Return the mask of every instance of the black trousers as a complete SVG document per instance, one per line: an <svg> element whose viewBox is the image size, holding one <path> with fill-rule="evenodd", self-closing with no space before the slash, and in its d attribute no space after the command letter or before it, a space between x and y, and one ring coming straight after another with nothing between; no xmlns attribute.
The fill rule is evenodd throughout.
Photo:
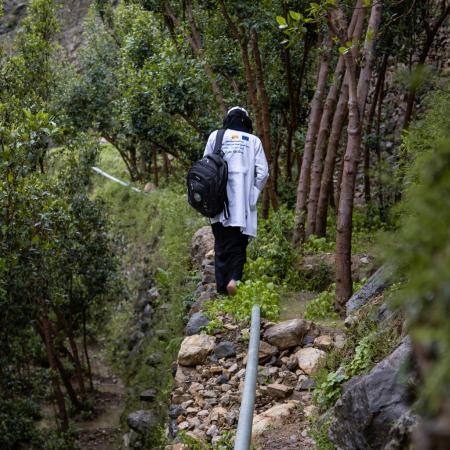
<svg viewBox="0 0 450 450"><path fill-rule="evenodd" d="M212 224L212 229L215 239L215 273L217 289L218 294L227 294L226 286L232 278L237 281L241 279L243 274L243 268L246 261L246 250L249 240L247 235L242 234L239 227L224 227L220 222Z"/></svg>

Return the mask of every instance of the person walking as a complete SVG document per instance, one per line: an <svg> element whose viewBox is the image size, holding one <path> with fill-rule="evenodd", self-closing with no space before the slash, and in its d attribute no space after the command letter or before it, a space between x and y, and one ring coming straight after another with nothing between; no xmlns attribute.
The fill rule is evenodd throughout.
<svg viewBox="0 0 450 450"><path fill-rule="evenodd" d="M237 281L242 278L244 265L246 261L246 250L250 239L256 237L257 229L257 211L256 204L259 196L269 176L267 160L260 139L253 134L252 122L246 110L238 105L229 110L223 121L224 134L222 144L223 157L228 165L227 193L228 199L228 214L224 211L210 220L215 240L215 272L217 292L221 294L235 295L237 291ZM218 129L210 134L203 156L213 153Z"/></svg>

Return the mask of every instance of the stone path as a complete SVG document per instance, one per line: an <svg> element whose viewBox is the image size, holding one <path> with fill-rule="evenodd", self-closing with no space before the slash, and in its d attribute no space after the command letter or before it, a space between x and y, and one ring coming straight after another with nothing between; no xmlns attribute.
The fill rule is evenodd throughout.
<svg viewBox="0 0 450 450"><path fill-rule="evenodd" d="M224 322L224 330L211 337L200 332L207 320L202 313L203 303L215 298L213 252L205 248L202 260L202 280L195 294L195 301L190 312L190 319L186 329L186 336L180 348L170 409L170 431L175 437L181 431L198 440L216 445L225 431L232 431L236 429L245 374L246 355L248 342L248 331L227 315L218 317ZM308 423L307 416L311 414L314 408L311 404L311 389L315 386L311 376L323 362L329 349L343 346L345 338L341 330L324 328L300 318L296 318L273 324L263 319L261 325L261 337L255 409L253 424L253 441L258 449L314 449L314 443L307 433ZM181 449L180 444L174 444L172 449Z"/></svg>

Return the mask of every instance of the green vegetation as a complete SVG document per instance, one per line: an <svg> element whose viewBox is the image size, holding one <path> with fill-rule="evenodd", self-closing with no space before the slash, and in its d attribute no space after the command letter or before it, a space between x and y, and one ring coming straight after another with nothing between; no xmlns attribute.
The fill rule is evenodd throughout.
<svg viewBox="0 0 450 450"><path fill-rule="evenodd" d="M219 126L226 110L237 103L247 107L270 163L271 179L262 196L258 238L249 244L245 276L234 299L220 298L207 304L211 322L205 330L212 334L223 327L219 317L226 314L238 321L248 320L252 306L257 300L266 319L277 320L282 297L300 298L299 291L311 290L319 294L306 308L305 318L323 321L336 320L353 289L349 253L376 253L379 232L386 233L385 256L393 266L399 285L361 310L348 333L346 348L329 353L325 366L317 373L314 400L322 413L329 409L340 395L343 381L368 371L391 351L405 332L412 336L422 383L417 411L432 420L450 409L443 393L450 387L449 257L450 197L449 77L426 64L431 48L435 67L446 67L436 35L448 21L448 7L435 8L434 2L385 2L378 31L367 28L369 12L378 15L377 3L366 1L353 12L366 14L361 37L347 41L347 31L338 20L337 1L177 1L173 0L95 1L85 19L82 42L70 42L70 55L57 41L66 42L58 20L58 4L53 0L31 0L25 9L4 7L7 18L0 18L1 31L18 26L0 41L0 387L0 448L77 449L73 419L93 417L93 383L88 347L105 334L110 363L127 384L126 412L139 408L139 391L155 387L159 424L144 438L147 449L164 445L164 419L171 386L171 364L177 353L184 319L198 279L189 257L189 242L194 231L205 223L186 203L184 181L189 162L199 157L209 132ZM345 84L331 82L343 78L341 54L345 57L348 73L368 78L368 92L356 100L367 105L361 115L346 113L356 102L336 108L338 98L346 99ZM137 322L137 305L153 286L159 291L150 325ZM150 181L149 193L137 192L109 181L91 171L94 164L141 189ZM312 431L319 448L330 448L325 434L331 419L329 414L316 421ZM387 302L397 310L387 327L378 322L379 303ZM36 425L45 409L52 409L50 429L39 429ZM351 23L354 1L341 2L343 22ZM374 44L377 53L372 66L364 45L364 29L367 43ZM400 118L393 91L406 101L406 114ZM151 326L138 347L129 344L132 336ZM420 94L420 119L409 125ZM161 362L154 366L146 365L147 357L159 353ZM80 15L75 9L67 19L73 25ZM228 448L230 436L225 434L219 448ZM347 128L357 132L346 137ZM340 274L330 267L334 261Z"/></svg>
<svg viewBox="0 0 450 450"><path fill-rule="evenodd" d="M208 443L202 442L190 436L183 432L178 433L181 443L185 444L189 446L189 450L232 450L234 447L232 441L234 434L233 432L225 431L221 436L218 442L213 446Z"/></svg>
<svg viewBox="0 0 450 450"><path fill-rule="evenodd" d="M207 314L211 320L206 329L209 334L221 329L221 322L217 315L228 314L238 321L246 321L250 319L252 306L257 303L261 309L261 316L271 320L276 320L279 316L279 309L280 297L297 275L292 267L295 256L290 241L293 223L293 214L284 207L275 214L271 214L267 220L262 220L259 225L257 238L251 242L248 248L248 258L244 271L244 280L238 283L238 291L236 296L232 298L220 298L207 304Z"/></svg>
<svg viewBox="0 0 450 450"><path fill-rule="evenodd" d="M293 211L283 206L276 213L270 214L268 218L260 221L258 225L258 233L257 238L252 241L247 249L248 261L245 268L245 278L251 280L258 279L265 280L269 280L279 284L290 281L295 276L292 272L292 266L298 257L293 250L291 242L292 232L294 221Z"/></svg>
<svg viewBox="0 0 450 450"><path fill-rule="evenodd" d="M336 318L337 315L334 309L335 288L335 284L332 284L328 290L323 291L314 299L308 302L305 313L305 318L311 320L323 319L328 318Z"/></svg>
<svg viewBox="0 0 450 450"><path fill-rule="evenodd" d="M341 350L334 350L328 354L325 366L314 376L317 386L313 393L314 402L322 412L331 407L340 396L341 392L341 384L354 376L366 373L377 363L387 356L398 344L402 335L402 321L401 316L395 316L386 323L379 323L378 312L383 297L379 297L377 301L373 301L361 308L358 315L348 333L345 347Z"/></svg>
<svg viewBox="0 0 450 450"><path fill-rule="evenodd" d="M313 254L321 252L334 252L335 248L334 242L329 241L324 237L318 237L312 234L308 239L303 246L303 252L306 254Z"/></svg>
<svg viewBox="0 0 450 450"><path fill-rule="evenodd" d="M450 324L449 320L450 246L448 236L450 225L450 95L448 90L428 96L427 102L429 109L422 119L415 123L404 139L404 149L411 162L406 166L404 180L406 186L404 198L397 210L399 217L398 230L389 237L386 256L395 266L397 277L404 279L404 283L393 295L393 305L397 306L406 315L409 332L415 344L423 356L419 358L419 371L424 381L420 396L419 412L427 417L434 417L444 410L449 398L441 395L450 385Z"/></svg>
<svg viewBox="0 0 450 450"><path fill-rule="evenodd" d="M52 39L58 29L53 1L34 0L16 38L13 54L0 60L0 234L0 340L3 348L0 356L1 426L0 447L7 449L21 448L31 442L34 448L69 449L77 447L69 425L69 417L78 414L89 414L92 404L89 397L93 384L87 345L91 329L97 329L106 316L108 303L121 285L109 235L109 222L103 203L89 198L91 165L95 163L98 147L92 136L67 130L58 125L50 113L56 66L53 59L57 48ZM36 430L36 421L40 416L40 406L45 402L52 403L56 412L54 430Z"/></svg>
<svg viewBox="0 0 450 450"><path fill-rule="evenodd" d="M330 428L332 420L332 414L328 414L325 416L319 417L316 415L312 415L310 421L309 435L313 438L316 444L316 448L319 450L335 450L335 446L331 443L328 437L329 428Z"/></svg>
<svg viewBox="0 0 450 450"><path fill-rule="evenodd" d="M305 313L305 318L310 320L325 319L331 319L338 318L334 308L335 291L336 285L333 283L328 289L319 293L318 296L309 302L308 302ZM356 292L366 283L367 279L363 279L358 282L353 282L353 291Z"/></svg>
<svg viewBox="0 0 450 450"><path fill-rule="evenodd" d="M189 206L177 185L146 194L136 192L98 176L95 183L94 196L103 199L108 207L117 248L121 253L122 269L127 275L128 296L115 306L116 311L107 329L109 355L111 363L128 387L124 417L129 412L140 408L139 395L144 389L155 388L157 392L156 404L160 405L159 412L159 424L145 436L145 442L150 446L163 445L164 437L163 429L172 382L171 365L178 351L185 313L184 299L195 289L195 277L191 275L190 242L192 235L204 222ZM152 306L155 311L151 321L156 332L146 337L137 351L130 352L128 345L130 335L139 330L134 314L134 301L144 294L153 283L157 288L161 296ZM103 148L101 156L102 168L108 172L120 168L112 156L115 149L107 145ZM148 357L157 354L161 362L151 368L146 362Z"/></svg>
<svg viewBox="0 0 450 450"><path fill-rule="evenodd" d="M251 312L253 304L259 304L261 311L261 316L271 320L276 320L279 315L279 296L278 287L271 282L265 282L261 280L256 280L252 281L238 282L238 294L234 297L225 297L209 302L207 308L207 315L212 319L217 318L217 314L228 314L238 321L249 321L251 317ZM212 325L209 325L210 329L220 327L220 323L214 321Z"/></svg>

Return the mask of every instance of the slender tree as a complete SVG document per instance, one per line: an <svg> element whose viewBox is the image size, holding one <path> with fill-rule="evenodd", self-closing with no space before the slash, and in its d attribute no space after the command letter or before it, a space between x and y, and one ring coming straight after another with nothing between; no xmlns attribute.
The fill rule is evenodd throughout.
<svg viewBox="0 0 450 450"><path fill-rule="evenodd" d="M320 191L324 160L326 153L331 123L341 89L345 68L344 57L340 54L335 70L325 103L320 123L314 154L314 158L311 170L311 179L307 211L307 215L306 238L316 233L317 210ZM363 3L362 0L358 0L353 13L348 32L348 38L355 42L360 39L362 31L362 25L364 21L364 12L362 8Z"/></svg>
<svg viewBox="0 0 450 450"><path fill-rule="evenodd" d="M317 83L315 93L311 103L311 110L309 118L308 127L305 143L299 180L298 182L295 215L295 222L293 238L294 243L297 244L304 241L305 237L305 221L307 201L307 195L309 191L310 172L313 156L315 140L319 128L323 105L323 100L328 73L331 49L331 36L327 34L322 43L323 49L318 71Z"/></svg>
<svg viewBox="0 0 450 450"><path fill-rule="evenodd" d="M351 260L352 218L357 167L359 159L362 135L362 129L361 124L368 93L370 78L375 52L376 39L382 15L382 1L373 3L365 40L363 52L363 63L358 82L355 62L352 52L348 49L343 50L349 83L349 99L348 103L349 115L349 121L347 130L348 136L347 146L344 157L343 170L337 219L336 250L336 309L340 314L344 314L344 307L346 302L350 297L352 293ZM331 24L344 45L347 34L347 27L345 23L345 17L338 6L333 12L334 18Z"/></svg>

